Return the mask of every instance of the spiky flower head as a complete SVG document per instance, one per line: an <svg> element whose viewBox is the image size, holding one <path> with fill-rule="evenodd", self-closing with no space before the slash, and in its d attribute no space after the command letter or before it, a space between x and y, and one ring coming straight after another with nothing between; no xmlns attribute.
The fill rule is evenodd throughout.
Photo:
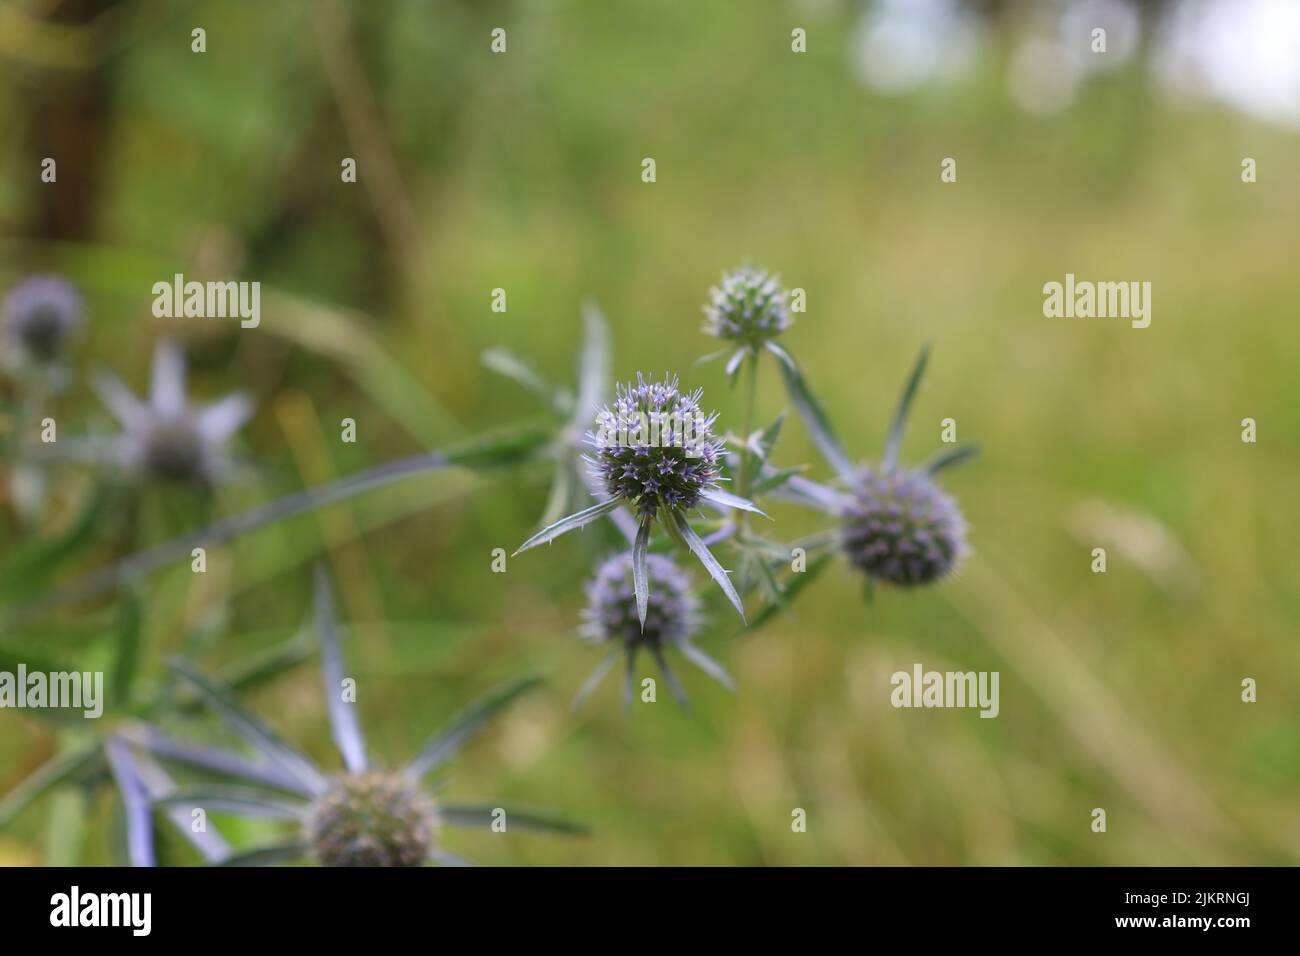
<svg viewBox="0 0 1300 956"><path fill-rule="evenodd" d="M102 376L94 383L101 398L121 423L123 431L113 440L109 455L116 464L134 474L166 482L208 485L215 483L234 466L224 447L227 440L252 415L252 405L246 396L235 393L204 407L193 407L185 396L185 366L183 353L173 343L160 342L154 354L151 391L147 402L139 401L115 376Z"/></svg>
<svg viewBox="0 0 1300 956"><path fill-rule="evenodd" d="M711 289L709 302L704 308L706 316L705 332L718 338L737 341L757 348L784 332L793 322L787 303L787 292L780 287L779 278L763 270L746 265L723 275L720 285Z"/></svg>
<svg viewBox="0 0 1300 956"><path fill-rule="evenodd" d="M67 280L55 275L40 275L27 278L12 289L4 303L5 334L12 357L39 365L47 365L59 357L71 336L84 321L84 303L79 293Z"/></svg>
<svg viewBox="0 0 1300 956"><path fill-rule="evenodd" d="M700 408L701 390L682 394L675 376L659 381L648 381L639 373L635 384L618 385L613 405L604 407L597 415L595 430L587 436L596 454L588 459L609 497L633 504L639 517L653 516L661 505L673 509L693 509L703 495L717 488L723 443L711 432L717 414L705 415Z"/></svg>
<svg viewBox="0 0 1300 956"><path fill-rule="evenodd" d="M843 519L842 547L850 561L872 579L903 586L923 585L936 581L951 572L966 551L966 523L954 499L942 491L927 471L868 467L857 476Z"/></svg>
<svg viewBox="0 0 1300 956"><path fill-rule="evenodd" d="M317 861L324 866L409 867L422 865L432 851L437 828L437 817L435 803L405 775L372 771L339 777L332 787L316 799L309 808L307 826L308 842Z"/></svg>
<svg viewBox="0 0 1300 956"><path fill-rule="evenodd" d="M676 645L693 637L699 626L700 601L692 590L690 577L669 558L659 554L646 555L650 591L644 629L639 621L634 588L631 553L623 553L611 557L602 564L587 586L588 607L583 611L582 635L595 642L621 642L628 646L643 644L657 646Z"/></svg>

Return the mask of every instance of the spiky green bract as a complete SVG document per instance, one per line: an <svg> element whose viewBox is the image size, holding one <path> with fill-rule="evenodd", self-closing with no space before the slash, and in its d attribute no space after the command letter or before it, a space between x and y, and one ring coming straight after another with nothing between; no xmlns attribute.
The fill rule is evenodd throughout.
<svg viewBox="0 0 1300 956"><path fill-rule="evenodd" d="M966 551L966 523L954 499L942 491L926 471L894 468L867 468L859 474L843 516L843 550L852 564L873 579L906 587L933 583L950 573Z"/></svg>
<svg viewBox="0 0 1300 956"><path fill-rule="evenodd" d="M331 788L313 802L309 810L307 835L312 854L324 866L407 867L421 866L433 851L437 828L436 805L407 775L368 772L338 778Z"/></svg>

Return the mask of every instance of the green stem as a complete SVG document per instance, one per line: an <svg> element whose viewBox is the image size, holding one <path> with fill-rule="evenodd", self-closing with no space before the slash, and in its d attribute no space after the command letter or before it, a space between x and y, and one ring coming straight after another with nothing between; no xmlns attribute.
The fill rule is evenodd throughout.
<svg viewBox="0 0 1300 956"><path fill-rule="evenodd" d="M741 374L747 375L748 380L743 417L742 446L740 457L740 467L736 482L736 493L739 497L748 498L748 492L751 450L747 442L753 430L753 420L756 401L758 358L757 351L752 351L745 361L746 371ZM744 528L747 518L747 512L736 508L734 512L737 532Z"/></svg>

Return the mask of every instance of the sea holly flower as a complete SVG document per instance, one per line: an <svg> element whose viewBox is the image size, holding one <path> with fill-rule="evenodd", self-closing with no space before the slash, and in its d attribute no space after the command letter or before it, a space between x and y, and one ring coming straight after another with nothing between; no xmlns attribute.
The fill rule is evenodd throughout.
<svg viewBox="0 0 1300 956"><path fill-rule="evenodd" d="M70 282L57 275L38 275L27 278L14 287L5 300L3 310L7 358L13 366L29 365L46 368L60 358L72 336L84 322L84 301Z"/></svg>
<svg viewBox="0 0 1300 956"><path fill-rule="evenodd" d="M954 499L941 490L928 471L923 469L867 468L861 471L844 514L842 547L850 562L870 578L901 586L917 586L931 583L949 574L966 551L966 523Z"/></svg>
<svg viewBox="0 0 1300 956"><path fill-rule="evenodd" d="M638 518L654 517L660 506L689 510L718 489L723 442L712 435L716 414L705 417L698 403L703 392L680 393L676 376L659 382L647 380L639 373L636 384L617 385L614 404L597 412L595 431L588 434L589 443L596 451L594 458L587 458L608 496L631 503Z"/></svg>
<svg viewBox="0 0 1300 956"><path fill-rule="evenodd" d="M703 330L708 334L736 343L739 348L729 348L705 357L703 361L729 354L725 370L729 377L735 377L748 358L751 367L749 405L753 407L757 360L760 351L767 351L776 359L789 397L809 432L810 437L841 479L848 479L854 471L824 411L813 396L792 354L776 340L793 322L787 301L788 293L780 287L779 278L760 269L744 266L724 275L721 285L710 290L709 301L704 308L707 320ZM746 453L755 436L745 434Z"/></svg>
<svg viewBox="0 0 1300 956"><path fill-rule="evenodd" d="M652 525L657 517L672 538L695 554L739 613L744 617L742 602L724 570L689 523L685 513L702 503L763 514L749 501L722 490L720 471L723 443L711 431L717 415L705 415L700 408L701 392L682 393L674 376L655 382L639 374L636 383L618 386L614 403L597 412L595 429L586 436L594 452L587 460L607 497L598 503L553 523L522 543L516 554L545 543L611 513L624 504L631 506L637 522L632 551L632 566L639 621L644 625L648 607L649 583L647 560Z"/></svg>
<svg viewBox="0 0 1300 956"><path fill-rule="evenodd" d="M798 476L790 479L779 491L779 495L828 513L840 520L839 544L851 564L873 581L908 587L934 583L952 572L968 550L966 522L955 500L940 488L935 477L941 471L978 453L976 446L961 446L937 455L920 467L910 469L899 464L900 446L910 410L928 362L929 347L922 349L901 395L887 437L885 450L880 463L852 470L843 481L844 489L831 488Z"/></svg>
<svg viewBox="0 0 1300 956"><path fill-rule="evenodd" d="M654 658L676 699L685 707L685 693L664 652L672 648L730 690L735 686L722 665L691 643L700 626L700 601L692 591L690 577L665 555L649 554L646 558L646 571L649 588L645 617L639 617L633 572L633 556L623 552L604 561L586 588L588 604L584 610L580 636L597 645L612 645L603 660L584 683L574 702L575 710L599 684L621 655L625 660L624 707L630 706L633 694L637 655L644 650Z"/></svg>
<svg viewBox="0 0 1300 956"><path fill-rule="evenodd" d="M746 355L753 354L783 333L793 322L787 300L787 292L781 287L779 278L763 270L746 265L723 275L720 285L710 289L708 302L704 307L706 322L703 329L706 334L740 345L728 360L727 373L733 375Z"/></svg>
<svg viewBox="0 0 1300 956"><path fill-rule="evenodd" d="M322 768L277 735L236 701L230 691L182 662L172 668L225 723L260 755L256 761L234 751L178 741L151 725L137 724L120 733L113 744L128 813L129 840L138 848L133 859L151 859L151 818L140 805L165 811L193 809L289 822L295 830L286 841L226 855L215 861L225 865L259 865L308 858L325 866L412 866L430 862L465 866L466 861L443 848L440 835L443 826L490 826L499 819L509 827L567 833L583 833L582 828L562 820L483 805L446 804L421 785L425 777L446 763L461 745L502 709L540 682L531 678L506 686L468 708L428 740L411 761L395 771L373 767L353 705L342 695L345 667L331 591L325 573L317 571L314 602L315 624L321 643L326 701L332 733L345 768L340 774ZM232 781L165 788L142 794L136 765L141 749L156 757L200 769Z"/></svg>
<svg viewBox="0 0 1300 956"><path fill-rule="evenodd" d="M107 455L113 463L132 474L166 482L212 485L227 475L235 464L226 452L225 443L251 416L254 407L244 394L232 394L212 404L196 408L190 404L185 394L185 362L183 353L173 342L161 341L154 351L151 390L147 401L138 400L115 376L105 373L93 383L103 402L119 421L123 431L111 442Z"/></svg>

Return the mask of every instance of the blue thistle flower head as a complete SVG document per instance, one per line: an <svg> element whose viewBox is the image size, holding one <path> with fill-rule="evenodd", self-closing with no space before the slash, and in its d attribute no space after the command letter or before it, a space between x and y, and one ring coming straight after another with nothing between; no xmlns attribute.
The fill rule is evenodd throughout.
<svg viewBox="0 0 1300 956"><path fill-rule="evenodd" d="M435 802L405 775L372 771L339 777L332 786L312 802L307 813L306 836L314 858L322 866L413 867L422 865L433 850L438 821Z"/></svg>
<svg viewBox="0 0 1300 956"><path fill-rule="evenodd" d="M723 275L720 285L710 289L709 301L704 308L706 316L705 333L721 339L734 340L757 348L784 332L793 322L787 301L787 292L780 286L779 278L763 270L746 265Z"/></svg>
<svg viewBox="0 0 1300 956"><path fill-rule="evenodd" d="M717 489L723 443L711 431L717 414L705 415L700 408L701 391L681 393L676 376L649 382L639 373L635 384L618 385L614 403L597 413L595 430L587 435L588 442L595 450L595 457L587 456L596 476L610 498L627 501L642 518L655 515L661 505L678 510L695 508L703 494Z"/></svg>
<svg viewBox="0 0 1300 956"><path fill-rule="evenodd" d="M587 586L588 607L583 611L582 636L594 642L620 642L630 648L645 644L655 647L674 646L690 640L698 630L700 622L700 601L692 590L690 577L669 558L659 554L646 555L650 592L644 629L639 619L635 596L631 553L623 553L611 557L602 564Z"/></svg>
<svg viewBox="0 0 1300 956"><path fill-rule="evenodd" d="M84 304L80 295L70 282L56 275L40 275L27 278L12 289L5 301L4 308L5 332L10 348L17 357L39 365L46 365L58 359L72 335L84 321Z"/></svg>
<svg viewBox="0 0 1300 956"><path fill-rule="evenodd" d="M966 552L966 523L954 499L942 491L927 470L883 467L864 469L857 477L843 515L842 547L851 563L873 579L906 587L929 584L949 574Z"/></svg>

